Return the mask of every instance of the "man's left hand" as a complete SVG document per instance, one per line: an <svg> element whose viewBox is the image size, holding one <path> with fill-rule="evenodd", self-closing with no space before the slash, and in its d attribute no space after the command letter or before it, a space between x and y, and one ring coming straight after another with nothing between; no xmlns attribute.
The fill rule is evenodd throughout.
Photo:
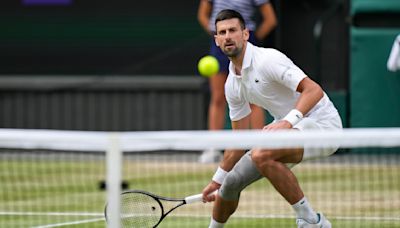
<svg viewBox="0 0 400 228"><path fill-rule="evenodd" d="M292 127L292 126L288 121L284 120L280 120L280 121L266 125L263 129L263 131L270 131L282 129L291 129Z"/></svg>

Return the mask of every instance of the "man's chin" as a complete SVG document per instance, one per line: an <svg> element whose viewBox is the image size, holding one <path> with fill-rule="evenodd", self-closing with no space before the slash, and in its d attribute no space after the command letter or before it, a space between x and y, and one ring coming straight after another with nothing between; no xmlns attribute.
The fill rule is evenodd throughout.
<svg viewBox="0 0 400 228"><path fill-rule="evenodd" d="M237 55L237 53L235 52L224 52L224 54L228 57L236 57Z"/></svg>
<svg viewBox="0 0 400 228"><path fill-rule="evenodd" d="M238 55L240 51L236 48L225 48L223 51L226 56L230 57L234 57Z"/></svg>

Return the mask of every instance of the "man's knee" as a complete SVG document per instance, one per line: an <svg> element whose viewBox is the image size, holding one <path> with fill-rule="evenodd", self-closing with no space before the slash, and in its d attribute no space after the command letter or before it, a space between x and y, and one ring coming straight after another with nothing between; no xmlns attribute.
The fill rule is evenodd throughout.
<svg viewBox="0 0 400 228"><path fill-rule="evenodd" d="M251 158L254 163L257 167L258 168L262 167L269 166L268 164L274 162L274 160L273 155L271 151L261 150L254 150L251 155Z"/></svg>
<svg viewBox="0 0 400 228"><path fill-rule="evenodd" d="M258 180L263 177L262 176L257 169L253 162L251 158L251 152L248 152L239 160L231 171L227 175L220 189L219 194L223 199L232 201L233 200L238 200L241 192L245 187Z"/></svg>
<svg viewBox="0 0 400 228"><path fill-rule="evenodd" d="M263 172L263 175L268 178L272 175L274 175L280 168L282 163L283 164L284 164L289 168L293 167L293 164L289 163L284 163L280 161L278 156L274 150L258 150L254 152L253 152L251 157L253 162L257 168L260 172Z"/></svg>
<svg viewBox="0 0 400 228"><path fill-rule="evenodd" d="M232 171L228 173L219 191L219 195L225 200L231 201L239 199L241 191L246 187L244 180L244 179L239 173L234 170L232 170Z"/></svg>

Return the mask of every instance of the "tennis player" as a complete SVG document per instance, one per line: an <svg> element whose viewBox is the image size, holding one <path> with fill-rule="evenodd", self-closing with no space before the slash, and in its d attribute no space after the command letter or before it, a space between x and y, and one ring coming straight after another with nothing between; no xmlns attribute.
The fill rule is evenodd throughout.
<svg viewBox="0 0 400 228"><path fill-rule="evenodd" d="M249 34L241 14L233 10L222 10L217 16L215 21L216 29L215 42L228 57L230 61L228 78L225 84L225 91L233 130L249 128L250 103L264 108L274 117L274 121L264 127L264 131L272 131L280 129L293 129L304 131L311 129L325 131L342 129L341 119L336 109L320 86L312 80L284 54L274 49L257 47L248 42ZM256 148L248 152L237 150L226 150L218 168L211 181L203 190L203 201L215 201L213 211L210 228L223 227L238 205L240 193L246 186L263 177L267 178L274 187L294 209L297 217L296 222L298 227L317 227L330 228L331 224L322 213L315 212L305 196L294 174L290 169L293 165L305 160L329 156L335 152L338 148L320 149L311 148L291 149L266 149ZM217 196L208 195L219 188Z"/></svg>

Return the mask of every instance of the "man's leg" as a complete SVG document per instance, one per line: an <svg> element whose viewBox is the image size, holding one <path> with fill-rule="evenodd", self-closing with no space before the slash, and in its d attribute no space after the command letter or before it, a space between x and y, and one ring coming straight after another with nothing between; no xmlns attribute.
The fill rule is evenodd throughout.
<svg viewBox="0 0 400 228"><path fill-rule="evenodd" d="M329 156L335 152L338 148L327 148L323 149L313 148L306 148L304 149L268 150L253 150L252 157L255 164L262 175L267 178L279 193L291 204L297 215L297 221L298 227L315 227L330 228L331 224L322 214L318 214L313 210L300 187L296 177L289 168L287 164L296 164L302 161L325 157ZM321 123L309 118L303 118L299 123L294 126L295 129L302 131L310 129L319 130L338 130L343 127L339 115Z"/></svg>
<svg viewBox="0 0 400 228"><path fill-rule="evenodd" d="M263 128L265 125L265 110L262 108L261 108L258 106L251 104L250 106L252 111L250 117L251 130L252 129L263 129Z"/></svg>
<svg viewBox="0 0 400 228"><path fill-rule="evenodd" d="M312 208L305 197L296 177L291 170L287 167L286 163L299 163L302 159L303 153L303 149L268 150L258 149L260 150L253 150L252 158L256 166L262 175L268 179L274 187L292 206L298 217L306 220L312 223L317 223L319 219L317 213Z"/></svg>
<svg viewBox="0 0 400 228"><path fill-rule="evenodd" d="M239 201L239 199L235 200L224 200L221 196L217 196L215 201L214 204L212 216L212 220L213 220L221 224L221 226L210 226L210 228L224 227L223 226L223 224L225 224L231 215L236 211Z"/></svg>
<svg viewBox="0 0 400 228"><path fill-rule="evenodd" d="M224 129L225 122L226 108L226 101L224 93L224 84L226 80L227 76L227 72L220 72L209 79L210 90L211 96L208 111L208 130L220 130ZM221 151L210 148L210 149L203 151L199 159L199 162L204 163L213 163L218 161L221 159L222 155Z"/></svg>
<svg viewBox="0 0 400 228"><path fill-rule="evenodd" d="M228 173L221 187L218 192L218 194L214 203L213 214L210 226L210 228L218 228L222 227L226 223L230 216L234 213L237 208L241 191L246 187L252 183L262 178L262 176L257 169L254 164L251 158L251 152L247 152L236 164L232 170Z"/></svg>
<svg viewBox="0 0 400 228"><path fill-rule="evenodd" d="M211 94L208 117L208 126L209 130L220 130L224 128L225 120L226 105L226 101L224 91L224 86L227 76L227 72L220 72L209 79Z"/></svg>
<svg viewBox="0 0 400 228"><path fill-rule="evenodd" d="M304 195L295 176L291 170L287 167L285 163L299 163L302 158L302 149L273 150L259 150L253 150L252 158L257 168L262 175L267 178L279 193L291 204L298 202Z"/></svg>

